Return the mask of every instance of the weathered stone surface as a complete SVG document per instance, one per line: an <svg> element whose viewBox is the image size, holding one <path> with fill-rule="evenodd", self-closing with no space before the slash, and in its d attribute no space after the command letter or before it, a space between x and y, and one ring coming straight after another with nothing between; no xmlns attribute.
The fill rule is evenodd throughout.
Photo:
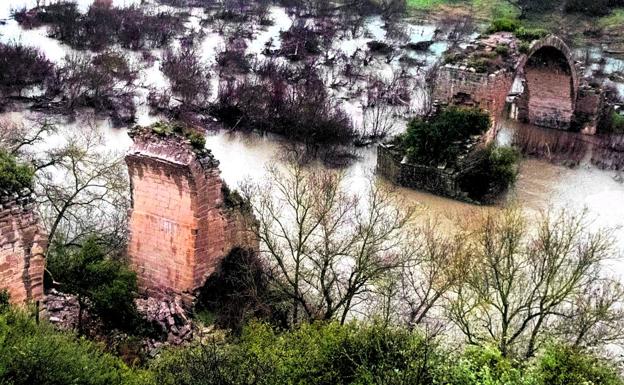
<svg viewBox="0 0 624 385"><path fill-rule="evenodd" d="M506 101L507 96L513 84L514 78L514 74L508 71L501 71L496 74L477 73L454 66L446 66L439 70L433 95L434 99L443 103L448 104L479 107L489 112L495 120L500 117L505 109ZM485 136L489 138L495 137L495 130Z"/></svg>
<svg viewBox="0 0 624 385"><path fill-rule="evenodd" d="M575 63L570 49L560 38L551 35L534 42L526 55L521 55L517 52L513 52L509 55L516 60L514 68L504 68L491 73L476 73L469 68L459 65L446 65L438 71L433 98L444 104L478 106L489 111L495 120L503 115L515 77L522 79L523 91L514 101L518 120L543 127L567 130L574 128L586 134L595 134L598 121L602 111L604 98L603 91L599 86L591 85L587 79L580 79L580 67ZM486 51L499 42L500 37L496 34L478 41ZM508 42L504 44L517 50L518 44Z"/></svg>
<svg viewBox="0 0 624 385"><path fill-rule="evenodd" d="M194 326L183 307L183 299L179 296L174 296L167 299L158 299L151 297L144 299L136 299L137 311L147 320L157 325L166 336L166 340L169 344L178 345L192 340L194 336Z"/></svg>
<svg viewBox="0 0 624 385"><path fill-rule="evenodd" d="M200 288L222 259L235 247L258 249L258 241L248 229L248 221L252 220L251 215L237 207L227 207L224 200L224 184L219 175L218 164L209 151L194 149L186 138L178 134L159 135L149 128L135 128L131 133L134 143L126 157L132 188L132 206L129 225L130 236L128 252L131 264L138 274L140 288L152 295L171 293L186 294L191 297L196 289Z"/></svg>
<svg viewBox="0 0 624 385"><path fill-rule="evenodd" d="M11 194L5 192L0 194L0 290L7 289L10 295L11 302L18 304L30 301L38 301L43 299L43 278L45 259L46 238L33 208L33 200L29 193Z"/></svg>
<svg viewBox="0 0 624 385"><path fill-rule="evenodd" d="M399 152L394 150L391 145L382 145L378 146L377 163L377 171L392 182L401 186L427 191L439 195L445 196L456 199L476 203L469 198L468 194L461 189L460 182L465 173L471 171L473 167L469 164L463 164L457 169L449 169L415 164L411 164L402 159L403 155Z"/></svg>
<svg viewBox="0 0 624 385"><path fill-rule="evenodd" d="M78 320L79 306L77 298L75 295L67 294L51 289L46 296L44 310L44 314L50 322L60 329L65 330L75 330L78 326ZM88 311L85 311L83 315L83 322L87 327L92 326L97 323L90 315Z"/></svg>

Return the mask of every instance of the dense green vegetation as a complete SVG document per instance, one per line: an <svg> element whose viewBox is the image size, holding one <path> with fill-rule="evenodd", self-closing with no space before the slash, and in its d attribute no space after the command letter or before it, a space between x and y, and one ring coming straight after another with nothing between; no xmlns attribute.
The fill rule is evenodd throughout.
<svg viewBox="0 0 624 385"><path fill-rule="evenodd" d="M495 18L488 29L488 33L503 32L512 32L520 39L526 42L530 42L544 37L548 34L547 30L540 28L528 28L522 25L520 20L513 18Z"/></svg>
<svg viewBox="0 0 624 385"><path fill-rule="evenodd" d="M5 190L11 192L17 191L25 188L29 188L32 186L34 175L34 171L31 166L19 162L14 156L2 149L0 149L0 190Z"/></svg>
<svg viewBox="0 0 624 385"><path fill-rule="evenodd" d="M121 359L104 352L99 345L69 333L60 332L45 324L36 324L32 316L24 311L6 309L0 313L0 385L66 385L70 384L91 385L127 385L152 384L151 374L143 370L131 370Z"/></svg>
<svg viewBox="0 0 624 385"><path fill-rule="evenodd" d="M478 150L470 156L474 166L470 170L463 175L460 181L460 186L463 191L467 192L472 199L479 200L490 200L510 186L515 183L518 173L518 163L520 159L520 155L518 151L511 147L498 147L490 145Z"/></svg>
<svg viewBox="0 0 624 385"><path fill-rule="evenodd" d="M118 358L102 351L98 345L68 333L56 331L46 324L36 324L31 315L21 311L4 309L0 316L0 384L15 385L27 384L50 385L82 384L86 385L145 384L174 385L304 384L308 385L337 384L379 384L518 385L556 385L573 384L620 385L624 383L613 366L588 352L552 343L532 360L523 362L505 358L494 348L471 347L462 352L447 349L436 339L406 329L351 323L342 326L337 323L303 324L291 331L277 331L265 324L253 323L246 327L241 337L218 343L213 342L172 349L153 361L148 369L131 369Z"/></svg>
<svg viewBox="0 0 624 385"><path fill-rule="evenodd" d="M573 384L620 385L624 383L610 364L585 351L552 343L531 361L520 362L503 357L496 349L472 347L460 352L443 347L438 340L403 328L390 328L379 325L325 323L303 324L290 331L277 331L266 324L250 323L240 337L220 342L209 342L171 349L153 361L148 369L130 368L119 359L105 352L96 344L69 333L60 332L45 324L37 324L31 314L2 305L0 314L0 384L19 385L23 384L54 385L78 384L85 385L133 385L145 384L174 385L304 384L308 385L337 384L437 384L460 385L495 384L556 385Z"/></svg>
<svg viewBox="0 0 624 385"><path fill-rule="evenodd" d="M458 156L465 147L467 142L471 137L483 134L490 126L490 115L480 109L457 107L449 107L429 119L415 118L409 123L406 133L400 137L401 144L409 158L413 162L435 165L443 163L454 164Z"/></svg>
<svg viewBox="0 0 624 385"><path fill-rule="evenodd" d="M624 116L618 113L613 111L608 118L605 123L603 129L606 132L620 133L624 133Z"/></svg>
<svg viewBox="0 0 624 385"><path fill-rule="evenodd" d="M474 15L485 18L496 17L513 17L518 15L518 8L506 0L407 0L408 4L412 9L419 10L434 10L442 6L456 6L469 7L469 9Z"/></svg>
<svg viewBox="0 0 624 385"><path fill-rule="evenodd" d="M353 323L341 326L336 323L303 324L290 332L277 332L263 324L253 324L247 327L240 339L230 343L197 345L187 348L173 350L162 356L153 366L157 382L164 385L243 384L296 384L317 385L350 384L385 384L432 384L475 385L479 384L532 385L575 384L613 385L622 384L614 368L585 352L551 344L540 356L528 362L519 362L505 358L495 348L469 348L463 352L452 351L440 345L436 339L405 329Z"/></svg>
<svg viewBox="0 0 624 385"><path fill-rule="evenodd" d="M108 328L118 328L126 330L136 329L139 325L139 320L134 301L138 293L136 275L122 262L106 254L96 238L90 238L79 248L69 247L55 248L48 259L47 268L54 280L58 282L64 292L76 295L79 303L78 327L82 331L83 311L87 309L99 317Z"/></svg>

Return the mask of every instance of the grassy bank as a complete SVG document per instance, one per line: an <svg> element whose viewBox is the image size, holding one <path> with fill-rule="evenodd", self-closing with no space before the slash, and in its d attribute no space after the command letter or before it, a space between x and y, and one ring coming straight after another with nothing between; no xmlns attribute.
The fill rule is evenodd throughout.
<svg viewBox="0 0 624 385"><path fill-rule="evenodd" d="M565 13L560 8L547 12L525 14L520 23L527 28L541 28L565 37L576 45L586 45L588 39L613 44L617 47L624 46L624 8L614 9L610 15L600 17L590 16L580 13ZM443 18L453 14L457 15L468 14L473 16L485 23L497 18L508 18L515 19L520 17L520 9L512 5L509 1L503 0L408 0L408 4L412 13L417 16L431 18Z"/></svg>
<svg viewBox="0 0 624 385"><path fill-rule="evenodd" d="M505 0L408 0L408 4L413 11L418 12L445 12L449 11L460 12L469 12L481 19L485 20L500 17L517 17L519 14L518 10Z"/></svg>

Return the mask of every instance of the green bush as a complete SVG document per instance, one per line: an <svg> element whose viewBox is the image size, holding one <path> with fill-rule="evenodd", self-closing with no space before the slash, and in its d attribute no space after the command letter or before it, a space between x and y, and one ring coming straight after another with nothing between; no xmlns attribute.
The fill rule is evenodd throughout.
<svg viewBox="0 0 624 385"><path fill-rule="evenodd" d="M474 135L482 135L490 126L490 119L488 114L480 109L460 107L448 107L435 116L428 120L418 118L411 121L408 125L406 133L400 137L401 143L411 161L422 164L435 165L443 163L454 163L465 140Z"/></svg>
<svg viewBox="0 0 624 385"><path fill-rule="evenodd" d="M544 29L538 28L531 28L519 27L515 32L516 37L524 41L529 42L540 39L548 35L548 31Z"/></svg>
<svg viewBox="0 0 624 385"><path fill-rule="evenodd" d="M548 35L548 31L541 28L529 28L522 26L519 20L507 18L500 18L494 20L488 30L487 33L506 32L511 32L515 34L515 36L521 40L529 42L535 40L540 39Z"/></svg>
<svg viewBox="0 0 624 385"><path fill-rule="evenodd" d="M2 289L4 290L0 290L0 313L4 313L9 307L9 305L10 295L6 289Z"/></svg>
<svg viewBox="0 0 624 385"><path fill-rule="evenodd" d="M471 154L471 160L472 168L464 174L459 182L461 190L467 193L470 199L477 201L490 201L498 194L506 189L515 182L518 172L518 164L520 155L518 151L510 147L504 147L488 146Z"/></svg>
<svg viewBox="0 0 624 385"><path fill-rule="evenodd" d="M491 25L488 30L488 33L505 32L515 32L520 26L520 21L516 19L508 18L497 18L492 21Z"/></svg>
<svg viewBox="0 0 624 385"><path fill-rule="evenodd" d="M340 325L336 323L322 324L302 324L295 330L279 333L265 324L252 324L246 328L239 341L233 344L197 346L169 351L160 358L153 366L158 384L198 385L203 384L304 384L308 385L361 384L407 384L432 383L434 368L443 358L438 348L418 334L402 329L394 329L373 325L365 326L357 324Z"/></svg>
<svg viewBox="0 0 624 385"><path fill-rule="evenodd" d="M551 345L537 358L534 370L534 375L537 379L538 385L557 385L580 384L603 385L620 385L624 384L624 380L618 374L618 370L606 360L597 357L587 352L564 345Z"/></svg>
<svg viewBox="0 0 624 385"><path fill-rule="evenodd" d="M10 310L0 315L0 384L13 385L66 385L70 384L91 385L127 385L152 384L151 374L145 371L131 370L120 359L105 353L95 344L86 340L77 338L73 335L56 331L46 324L37 325L28 314L16 310Z"/></svg>
<svg viewBox="0 0 624 385"><path fill-rule="evenodd" d="M509 54L509 46L505 44L500 44L495 48L495 52L500 55L504 57L508 56Z"/></svg>
<svg viewBox="0 0 624 385"><path fill-rule="evenodd" d="M250 324L238 340L227 343L211 343L167 350L152 366L158 385L266 385L286 384L309 385L412 385L424 384L447 385L561 385L565 384L622 385L622 380L611 366L586 353L559 346L550 347L539 357L520 362L505 357L494 347L472 346L461 352L448 351L420 334L403 328L388 328L376 325L327 323L304 324L293 330L278 332L266 324Z"/></svg>
<svg viewBox="0 0 624 385"><path fill-rule="evenodd" d="M612 112L610 118L610 127L609 131L615 133L624 133L624 115L620 115L620 114L616 112Z"/></svg>
<svg viewBox="0 0 624 385"><path fill-rule="evenodd" d="M515 148L504 146L498 147L491 147L489 151L489 161L493 179L495 184L505 188L514 183L515 183L518 173L517 165L520 157L519 153Z"/></svg>
<svg viewBox="0 0 624 385"><path fill-rule="evenodd" d="M77 295L81 310L87 308L99 317L107 327L132 331L139 326L140 322L134 301L138 293L136 274L123 263L107 255L99 244L97 239L92 237L87 240L80 248L65 248L55 249L48 259L48 269L55 281L60 282L62 291ZM79 315L79 327L82 327L81 320Z"/></svg>
<svg viewBox="0 0 624 385"><path fill-rule="evenodd" d="M442 384L465 385L534 385L535 381L531 375L527 375L516 363L509 359L504 357L496 348L490 347L477 347L473 346L468 348L462 355L453 360L446 361L444 366L438 368L436 375L437 383Z"/></svg>
<svg viewBox="0 0 624 385"><path fill-rule="evenodd" d="M31 166L19 163L14 156L4 150L0 149L0 189L11 192L15 192L25 188L31 188L34 177L34 171Z"/></svg>
<svg viewBox="0 0 624 385"><path fill-rule="evenodd" d="M470 67L474 68L477 73L484 73L488 72L491 65L491 61L486 58L481 57L477 58L471 58L468 63L468 67Z"/></svg>
<svg viewBox="0 0 624 385"><path fill-rule="evenodd" d="M202 150L205 148L206 140L203 134L190 127L187 127L183 122L168 122L160 121L151 125L150 128L156 133L161 136L166 136L174 134L178 134L183 136L189 140L192 147L196 150Z"/></svg>

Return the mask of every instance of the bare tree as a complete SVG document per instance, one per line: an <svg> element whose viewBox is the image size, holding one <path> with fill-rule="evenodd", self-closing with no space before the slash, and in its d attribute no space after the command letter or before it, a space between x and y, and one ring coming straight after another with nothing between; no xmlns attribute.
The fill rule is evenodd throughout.
<svg viewBox="0 0 624 385"><path fill-rule="evenodd" d="M123 166L123 158L114 153L105 150L103 138L95 128L87 127L82 132L69 134L60 145L44 151L43 160L48 166L39 170L37 174L35 190L39 200L40 213L47 230L49 244L62 246L76 244L88 237L94 235L106 237L109 245L120 246L125 242L126 213L129 206L127 175Z"/></svg>
<svg viewBox="0 0 624 385"><path fill-rule="evenodd" d="M398 309L404 308L402 323L406 324L411 328L421 325L430 318L441 317L442 312L432 313L443 301L448 292L455 286L461 283L469 263L465 237L461 234L451 235L445 235L436 221L428 220L422 227L416 242L419 247L412 253L404 266L400 277L398 298L399 300Z"/></svg>
<svg viewBox="0 0 624 385"><path fill-rule="evenodd" d="M439 37L441 33L449 44L448 49L450 51L457 49L460 43L466 40L476 29L475 19L472 13L468 12L452 12L445 15L445 17L439 20L437 24L438 29L435 34Z"/></svg>
<svg viewBox="0 0 624 385"><path fill-rule="evenodd" d="M163 55L163 60L161 65L161 69L171 82L171 90L174 95L179 97L181 102L189 106L205 106L210 96L210 75L209 66L202 61L197 51L191 47L182 47L177 51L167 50Z"/></svg>
<svg viewBox="0 0 624 385"><path fill-rule="evenodd" d="M588 231L588 222L585 214L574 214L564 211L554 214L546 212L538 222L534 234L530 231L522 214L517 209L509 209L500 214L485 214L476 230L470 231L470 244L473 264L466 272L468 278L457 287L447 309L450 318L459 328L471 344L495 343L505 356L532 356L551 331L566 318L566 314L582 311L589 316L582 306L571 305L579 296L592 289L599 280L600 264L606 259L613 256L613 243L610 231L603 229ZM600 316L600 322L591 319L584 323L588 329L585 334L590 335L603 322L611 323L607 315L594 312L593 317Z"/></svg>
<svg viewBox="0 0 624 385"><path fill-rule="evenodd" d="M255 187L252 199L258 220L255 230L261 241L261 251L269 261L271 278L280 290L292 300L292 322L296 323L304 319L338 319L343 322L371 289L374 282L401 265L403 257L400 248L407 234L404 230L414 211L410 208L406 209L393 201L397 196L380 186L372 185L363 200L342 190L344 177L342 173L311 168L307 169L296 162L291 162L285 170L269 169L269 182L265 185Z"/></svg>
<svg viewBox="0 0 624 385"><path fill-rule="evenodd" d="M559 336L568 341L574 346L581 347L594 347L612 343L621 344L624 340L624 286L615 279L600 279L587 287L581 292L577 293L575 297L571 299L568 307L563 313L560 321L555 330Z"/></svg>
<svg viewBox="0 0 624 385"><path fill-rule="evenodd" d="M38 200L38 208L47 231L49 244L62 246L78 244L88 237L95 235L106 238L106 244L118 249L125 243L127 210L129 206L127 173L123 164L123 158L114 152L107 151L102 132L91 123L86 122L78 132L57 129L55 125L46 120L39 122L23 122L19 123L0 121L0 145L12 154L30 162L35 170L34 192Z"/></svg>
<svg viewBox="0 0 624 385"><path fill-rule="evenodd" d="M362 107L363 114L362 129L361 135L365 138L372 139L370 140L382 139L389 135L395 127L397 118L396 116L397 112L397 107L381 101L378 102L370 104L364 104Z"/></svg>

